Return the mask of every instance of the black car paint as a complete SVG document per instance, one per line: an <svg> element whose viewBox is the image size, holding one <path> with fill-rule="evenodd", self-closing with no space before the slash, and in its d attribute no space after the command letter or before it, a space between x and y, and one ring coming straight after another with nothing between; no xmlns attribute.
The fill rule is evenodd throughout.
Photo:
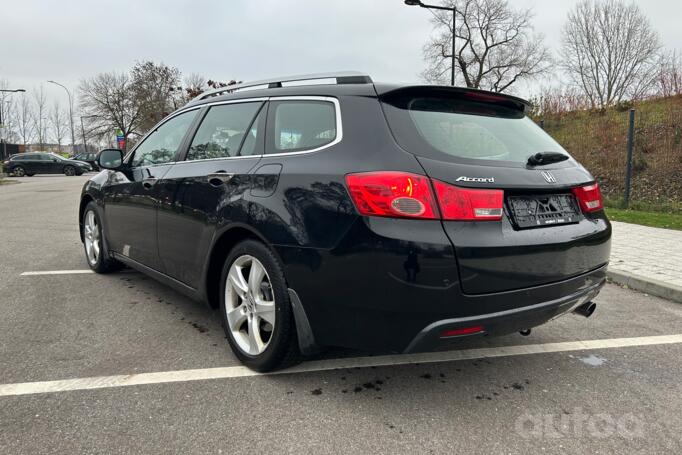
<svg viewBox="0 0 682 455"><path fill-rule="evenodd" d="M495 177L495 183L486 186L516 191L559 191L594 180L586 170L572 160L546 167L556 174L557 183L549 186L538 173L522 167L500 168L437 162L414 156L397 145L376 95L392 87L360 83L355 85L297 87L239 92L216 100L287 96L324 96L339 99L343 125L343 141L312 153L189 162L181 161L197 123L189 130L176 157L178 163L139 169L101 172L84 186L81 213L89 200L95 200L104 220L105 236L117 258L152 275L193 298L215 305L215 269L225 248L246 236L256 238L271 246L283 264L301 337L311 344L394 351L429 349L437 336L428 328L442 320L447 328L459 325L468 318L511 313L544 303L550 306L525 317L495 319L485 333L507 333L543 323L591 296L604 282L610 244L610 225L602 211L585 217L579 224L551 227L523 232L515 231L508 220L501 222L448 222L359 216L346 189L344 175L355 172L393 170L416 173L449 182L460 175ZM224 185L212 186L207 175L224 171L235 175ZM150 176L158 179L147 189L141 182ZM139 244L124 252L127 237ZM486 187L480 183L457 183L465 186ZM301 326L310 326L312 333L301 331Z"/></svg>

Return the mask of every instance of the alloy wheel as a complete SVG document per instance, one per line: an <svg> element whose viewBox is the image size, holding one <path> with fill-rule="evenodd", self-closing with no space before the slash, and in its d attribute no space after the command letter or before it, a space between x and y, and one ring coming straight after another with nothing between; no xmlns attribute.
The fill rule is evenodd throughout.
<svg viewBox="0 0 682 455"><path fill-rule="evenodd" d="M18 167L13 170L13 174L18 177L22 177L25 175L25 171L22 167Z"/></svg>
<svg viewBox="0 0 682 455"><path fill-rule="evenodd" d="M89 263L94 266L98 261L101 249L100 232L98 223L94 212L91 210L86 213L84 225L84 233L86 253Z"/></svg>
<svg viewBox="0 0 682 455"><path fill-rule="evenodd" d="M255 356L264 352L271 340L276 320L276 309L274 295L268 274L261 262L253 256L247 255L241 255L232 264L227 275L225 286L225 308L229 331L239 348L246 354Z"/></svg>
<svg viewBox="0 0 682 455"><path fill-rule="evenodd" d="M65 175L70 176L74 176L75 174L75 170L73 167L69 166L67 167L66 167L64 171Z"/></svg>

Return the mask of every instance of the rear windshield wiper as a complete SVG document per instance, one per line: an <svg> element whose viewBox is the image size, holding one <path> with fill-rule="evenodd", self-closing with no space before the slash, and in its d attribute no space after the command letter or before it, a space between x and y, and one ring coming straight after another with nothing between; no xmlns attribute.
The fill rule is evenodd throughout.
<svg viewBox="0 0 682 455"><path fill-rule="evenodd" d="M547 165L560 162L567 160L569 156L565 154L556 152L541 152L530 156L528 159L527 164L531 166L538 166Z"/></svg>

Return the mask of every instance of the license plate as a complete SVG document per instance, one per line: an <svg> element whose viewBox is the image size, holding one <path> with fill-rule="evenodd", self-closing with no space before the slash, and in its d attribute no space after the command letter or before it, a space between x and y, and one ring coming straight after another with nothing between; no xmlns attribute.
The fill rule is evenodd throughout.
<svg viewBox="0 0 682 455"><path fill-rule="evenodd" d="M582 216L573 194L553 194L551 195L513 196L508 197L508 203L514 223L520 228L529 228L568 224L579 222Z"/></svg>

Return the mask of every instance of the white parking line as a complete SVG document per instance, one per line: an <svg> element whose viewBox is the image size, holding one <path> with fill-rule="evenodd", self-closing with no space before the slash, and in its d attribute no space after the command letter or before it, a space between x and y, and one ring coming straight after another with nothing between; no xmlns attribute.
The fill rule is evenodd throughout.
<svg viewBox="0 0 682 455"><path fill-rule="evenodd" d="M40 271L32 271L22 272L19 276L30 276L53 275L58 275L81 274L91 274L96 273L89 269L82 269L80 270L76 269L74 270L62 270ZM135 270L131 269L124 269L116 272L119 274L133 274L140 273Z"/></svg>
<svg viewBox="0 0 682 455"><path fill-rule="evenodd" d="M30 271L21 273L20 276L27 276L48 275L55 275L78 274L86 274L95 273L89 269L84 269L82 270L63 270L41 271Z"/></svg>
<svg viewBox="0 0 682 455"><path fill-rule="evenodd" d="M671 344L682 343L682 334L671 335L594 340L496 347L432 353L353 358L332 359L307 362L293 368L269 374L290 374L362 367L403 365L407 364L440 362L560 352ZM173 371L81 378L51 381L7 384L0 385L0 397L119 387L139 385L259 376L260 374L242 366Z"/></svg>

